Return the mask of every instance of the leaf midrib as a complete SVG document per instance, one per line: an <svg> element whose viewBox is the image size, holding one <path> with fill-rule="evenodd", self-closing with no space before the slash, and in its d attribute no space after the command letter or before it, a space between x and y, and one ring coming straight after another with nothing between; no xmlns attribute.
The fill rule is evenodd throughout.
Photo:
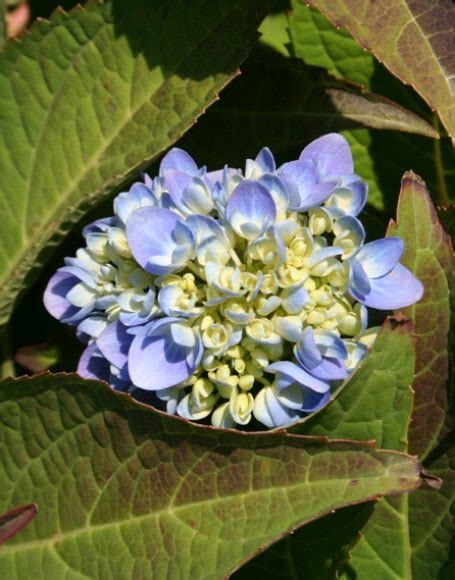
<svg viewBox="0 0 455 580"><path fill-rule="evenodd" d="M175 516L182 525L187 525L176 515L180 512L188 511L195 507L229 501L238 497L242 499L254 496L267 495L276 491L285 492L302 487L306 488L315 486L320 490L322 484L326 483L330 486L339 482L345 482L347 489L349 484L349 478L334 478L327 481L310 481L300 482L288 485L284 488L280 485L270 487L260 490L243 491L222 497L205 499L185 504L169 506L150 513L138 515L132 515L122 520L116 520L99 524L90 524L85 527L65 532L61 532L49 537L16 544L10 546L4 545L0 552L0 560L3 554L18 552L48 545L60 543L71 537L113 528L149 519L156 519L162 516ZM338 503L344 507L379 498L377 496L364 498L344 504L341 496ZM315 520L331 512L330 508L315 514L308 514L310 520ZM374 477L365 477L359 476L355 479L377 479ZM298 519L299 525L303 525L302 514ZM376 478L392 477L384 473ZM198 534L209 536L198 530ZM232 542L237 542L239 538L234 538ZM289 529L294 529L292 524Z"/></svg>

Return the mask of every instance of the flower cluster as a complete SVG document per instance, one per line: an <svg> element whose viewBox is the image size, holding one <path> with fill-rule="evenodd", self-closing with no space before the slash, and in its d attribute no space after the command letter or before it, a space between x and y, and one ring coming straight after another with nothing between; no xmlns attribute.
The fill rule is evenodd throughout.
<svg viewBox="0 0 455 580"><path fill-rule="evenodd" d="M215 427L231 427L248 424L253 417L268 428L287 424L325 405L334 386L346 378L360 362L374 333L367 329L367 307L386 310L407 306L422 298L423 286L399 261L403 251L403 241L393 237L365 243L365 231L357 216L366 202L367 186L354 172L350 148L342 136L330 133L307 146L298 159L277 167L270 149L262 149L255 160L247 160L245 171L228 168L212 172L198 166L186 152L174 148L162 160L158 177L134 184L129 191L120 193L114 201L115 216L97 221L84 229L85 244L50 280L44 298L47 309L58 320L77 327L78 336L88 344L77 369L83 377L104 379L114 387L141 399L149 391L153 404L191 420L209 419Z"/></svg>

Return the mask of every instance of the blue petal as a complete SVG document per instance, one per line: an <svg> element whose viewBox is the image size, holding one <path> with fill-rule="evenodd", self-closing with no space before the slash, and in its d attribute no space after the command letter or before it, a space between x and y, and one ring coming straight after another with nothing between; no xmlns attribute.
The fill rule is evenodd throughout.
<svg viewBox="0 0 455 580"><path fill-rule="evenodd" d="M326 207L333 213L335 217L339 217L339 215L344 215L357 216L365 205L367 199L368 187L366 183L360 180L358 180L348 185L336 189L326 203Z"/></svg>
<svg viewBox="0 0 455 580"><path fill-rule="evenodd" d="M294 351L296 357L299 362L309 370L310 370L318 365L322 362L322 356L318 348L314 339L313 329L311 327L307 327L303 332L299 341L295 346Z"/></svg>
<svg viewBox="0 0 455 580"><path fill-rule="evenodd" d="M56 319L69 324L76 323L88 314L88 312L72 305L66 298L67 293L81 281L70 273L59 270L53 275L48 284L44 294L44 304L49 313Z"/></svg>
<svg viewBox="0 0 455 580"><path fill-rule="evenodd" d="M287 211L289 204L289 196L286 190L284 182L280 178L275 175L265 174L259 179L259 183L261 183L265 187L272 197L276 206L277 212L282 214Z"/></svg>
<svg viewBox="0 0 455 580"><path fill-rule="evenodd" d="M356 217L345 215L334 221L333 230L335 237L333 244L335 247L345 239L351 240L354 246L351 250L349 246L343 253L343 259L348 258L357 253L364 242L366 236L364 228L361 222Z"/></svg>
<svg viewBox="0 0 455 580"><path fill-rule="evenodd" d="M363 268L356 258L352 258L348 261L349 267L349 273L348 290L351 296L360 302L364 304L365 299L371 289L370 281Z"/></svg>
<svg viewBox="0 0 455 580"><path fill-rule="evenodd" d="M404 244L401 238L395 237L381 239L365 244L356 257L361 264L364 271L369 278L378 278L383 276L392 270L399 261L404 250Z"/></svg>
<svg viewBox="0 0 455 580"><path fill-rule="evenodd" d="M314 331L308 326L303 333L299 342L294 348L294 354L301 365L317 378L330 381L344 379L349 375L343 360L347 358L348 354L345 346L343 342L338 336L331 332L320 330Z"/></svg>
<svg viewBox="0 0 455 580"><path fill-rule="evenodd" d="M101 333L107 326L108 322L105 314L95 313L88 316L80 322L77 328L77 332L88 336L94 338L98 337Z"/></svg>
<svg viewBox="0 0 455 580"><path fill-rule="evenodd" d="M218 184L222 184L224 176L225 170L226 169L218 169L220 170L216 170L206 173L205 178L208 183L212 188L218 183ZM235 173L235 170L228 168L226 168L230 171L234 171Z"/></svg>
<svg viewBox="0 0 455 580"><path fill-rule="evenodd" d="M88 286L93 289L97 289L97 283L94 278L95 278L94 272L84 269L82 261L75 258L65 258L65 263L72 264L75 265L67 265L59 269L59 272L63 272L68 273L73 275Z"/></svg>
<svg viewBox="0 0 455 580"><path fill-rule="evenodd" d="M103 356L94 342L83 351L78 364L77 372L82 378L103 380L107 382L110 374L110 364Z"/></svg>
<svg viewBox="0 0 455 580"><path fill-rule="evenodd" d="M182 219L175 213L168 209L152 207L145 207L134 212L128 221L126 230L127 238L132 254L138 263L147 271L153 274L160 275L167 274L182 269L186 264L188 260L194 258L194 239L191 232Z"/></svg>
<svg viewBox="0 0 455 580"><path fill-rule="evenodd" d="M150 206L154 205L154 197L150 189L142 183L134 183L129 191L120 193L114 200L114 209L115 213L125 225L133 211L141 207Z"/></svg>
<svg viewBox="0 0 455 580"><path fill-rule="evenodd" d="M225 231L220 225L218 221L211 217L206 215L189 215L185 222L192 231L194 236L197 247L205 243L210 238L215 237L229 245L229 239L227 234Z"/></svg>
<svg viewBox="0 0 455 580"><path fill-rule="evenodd" d="M226 216L233 228L239 236L249 239L255 239L276 219L276 207L272 197L265 187L256 181L248 180L244 180L235 189L227 202L226 211Z"/></svg>
<svg viewBox="0 0 455 580"><path fill-rule="evenodd" d="M317 392L324 393L330 388L329 384L318 379L313 376L296 364L289 361L282 361L280 362L273 363L266 368L267 371L275 374L280 373L292 380Z"/></svg>
<svg viewBox="0 0 455 580"><path fill-rule="evenodd" d="M194 176L199 173L198 166L190 155L182 149L177 148L173 148L165 155L161 162L159 172L161 177L166 169L174 169L188 174Z"/></svg>
<svg viewBox="0 0 455 580"><path fill-rule="evenodd" d="M95 233L105 232L111 227L118 227L119 223L117 217L109 217L107 218L103 218L96 221L88 225L83 228L83 235L85 239L89 234Z"/></svg>
<svg viewBox="0 0 455 580"><path fill-rule="evenodd" d="M134 338L129 351L128 364L129 374L134 385L145 390L159 390L173 386L184 381L192 375L199 363L202 350L200 337L196 334L196 346L192 349L188 349L175 343L170 332L170 326L175 319L169 319L153 322L141 329Z"/></svg>
<svg viewBox="0 0 455 580"><path fill-rule="evenodd" d="M354 167L350 147L346 139L339 134L331 133L317 139L304 148L300 156L300 160L314 161L319 180L353 173Z"/></svg>
<svg viewBox="0 0 455 580"><path fill-rule="evenodd" d="M332 181L329 181L316 184L311 194L307 198L303 199L301 204L298 211L306 211L311 208L318 206L330 196L334 189L336 185L336 183Z"/></svg>
<svg viewBox="0 0 455 580"><path fill-rule="evenodd" d="M287 424L291 423L300 417L299 413L294 409L287 407L279 402L272 387L264 387L256 396L255 401L255 405L253 410L253 414L258 421L270 428L278 427Z"/></svg>
<svg viewBox="0 0 455 580"><path fill-rule="evenodd" d="M337 335L330 331L322 329L318 329L314 331L315 341L322 355L342 359L346 359L348 355L346 347L342 339Z"/></svg>
<svg viewBox="0 0 455 580"><path fill-rule="evenodd" d="M132 335L127 332L127 329L124 325L117 321L109 324L103 332L99 336L96 341L97 346L104 357L113 365L120 369L124 367L127 363L129 349L133 339Z"/></svg>
<svg viewBox="0 0 455 580"><path fill-rule="evenodd" d="M406 268L402 264L397 264L394 269L381 278L370 279L371 289L370 293L366 296L363 302L366 306L381 310L393 310L412 305L421 299L424 292L424 288L420 281Z"/></svg>
<svg viewBox="0 0 455 580"><path fill-rule="evenodd" d="M341 255L343 253L341 248L329 246L313 252L307 261L307 264L310 268L320 262L329 258Z"/></svg>
<svg viewBox="0 0 455 580"><path fill-rule="evenodd" d="M337 380L343 380L347 378L349 373L344 362L336 358L325 357L320 364L315 367L311 369L311 373L316 377L322 380L332 381Z"/></svg>
<svg viewBox="0 0 455 580"><path fill-rule="evenodd" d="M302 411L309 413L314 412L318 410L327 404L330 398L330 390L323 394L318 393L311 390L305 389L304 396L304 403L302 407Z"/></svg>
<svg viewBox="0 0 455 580"><path fill-rule="evenodd" d="M294 286L290 288L285 288L281 294L282 302L282 306L286 313L291 314L299 314L303 309L309 298L309 293L303 285L301 286Z"/></svg>
<svg viewBox="0 0 455 580"><path fill-rule="evenodd" d="M276 169L275 159L271 151L268 147L263 147L258 154L255 159L256 165L261 169L263 173L274 173Z"/></svg>
<svg viewBox="0 0 455 580"><path fill-rule="evenodd" d="M172 169L163 170L164 186L168 191L173 203L179 210L185 210L182 201L183 193L185 189L192 181L192 176L180 171Z"/></svg>
<svg viewBox="0 0 455 580"><path fill-rule="evenodd" d="M285 388L279 390L274 388L274 392L276 397L281 404L288 408L296 410L301 410L303 403L304 391L300 384L296 383L292 383L292 384Z"/></svg>
<svg viewBox="0 0 455 580"><path fill-rule="evenodd" d="M303 200L308 199L311 195L316 185L316 173L313 163L301 161L294 161L283 164L279 169L278 172L279 177L286 185L290 199L290 209L298 211L302 204Z"/></svg>

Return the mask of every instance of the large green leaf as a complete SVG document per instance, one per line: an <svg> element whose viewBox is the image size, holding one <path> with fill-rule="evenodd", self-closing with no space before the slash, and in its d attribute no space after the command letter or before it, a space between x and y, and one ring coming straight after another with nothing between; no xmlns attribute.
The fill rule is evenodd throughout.
<svg viewBox="0 0 455 580"><path fill-rule="evenodd" d="M394 208L397 188L404 170L416 166L431 188L433 196L441 203L448 204L451 190L455 190L455 172L453 162L453 150L447 137L435 141L403 133L391 133L373 130L360 129L343 132L352 147L357 171L369 184L369 203L381 211ZM368 90L385 96L432 122L437 126L437 119L432 120L432 113L409 86L404 85L378 62L371 53L365 51L345 30L337 28L316 10L304 6L299 0L294 0L288 18L293 53L309 64L325 68L333 75L361 84Z"/></svg>
<svg viewBox="0 0 455 580"><path fill-rule="evenodd" d="M0 214L2 218L2 234L0 240L0 325L8 319L17 296L33 276L32 270L39 267L44 257L78 218L123 180L143 167L178 138L217 97L218 92L236 73L236 68L246 55L257 35L256 28L268 4L267 0L238 0L153 2L145 0L92 2L69 13L56 12L49 22L41 21L19 42L9 43L0 54Z"/></svg>
<svg viewBox="0 0 455 580"><path fill-rule="evenodd" d="M338 396L325 409L297 427L298 431L310 434L329 434L336 437L341 436L348 430L354 438L370 437L376 439L380 445L402 450L406 448L408 425L412 407L412 396L411 387L414 370L414 352L410 322L399 323L387 321L364 365ZM359 540L352 550L351 559L342 578L368 578L372 580L391 580L395 578L412 578L411 565L410 527L408 498L387 498L377 504L373 514L363 529Z"/></svg>
<svg viewBox="0 0 455 580"><path fill-rule="evenodd" d="M347 29L358 42L367 50L372 52L395 75L405 83L412 85L433 109L437 110L449 135L455 139L455 91L453 80L455 73L455 55L453 49L453 37L455 33L455 13L452 0L434 0L429 7L427 0L395 0L391 2L378 2L374 0L306 0L306 4L315 7L328 17L334 25Z"/></svg>
<svg viewBox="0 0 455 580"><path fill-rule="evenodd" d="M11 579L27 577L33 569L33 578L122 578L139 577L220 578L285 533L336 508L389 493L402 493L414 490L421 481L419 461L405 454L374 449L364 444L311 439L280 433L249 434L217 430L188 423L132 401L125 395L114 393L106 384L81 380L77 375L43 375L28 379L3 381L0 391L0 440L3 468L0 477L0 512L27 501L38 504L38 515L31 524L9 541L0 553L0 577Z"/></svg>
<svg viewBox="0 0 455 580"><path fill-rule="evenodd" d="M405 251L402 261L424 284L425 292L423 299L414 305L404 310L405 315L413 319L416 338L416 373L413 384L415 398L409 434L409 451L419 455L423 460L437 444L448 435L450 427L447 423L448 396L447 387L449 368L449 335L451 319L451 298L455 289L455 261L450 237L440 223L424 182L412 172L408 172L403 178L397 213L397 223L391 223L388 230L388 235L401 237L405 243Z"/></svg>

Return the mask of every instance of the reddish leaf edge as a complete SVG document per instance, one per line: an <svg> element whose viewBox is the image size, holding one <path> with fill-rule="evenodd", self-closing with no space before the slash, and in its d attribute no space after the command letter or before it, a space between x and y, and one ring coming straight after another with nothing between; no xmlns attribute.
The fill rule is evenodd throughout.
<svg viewBox="0 0 455 580"><path fill-rule="evenodd" d="M49 371L45 371L32 375L24 375L17 377L7 377L0 380L0 405L2 401L2 388L6 382L10 382L23 384L32 383L37 379L43 378L73 380L90 389L94 386L101 387L113 397L123 401L131 409L137 409L152 413L163 419L172 422L177 425L184 425L196 431L217 434L228 434L246 438L246 439L261 436L273 439L277 436L284 436L291 439L304 440L311 442L350 443L363 447L376 448L376 440L353 440L346 438L333 439L322 435L302 435L289 432L288 428L295 424L283 428L254 431L244 431L231 428L220 428L195 422L176 415L169 414L146 403L136 400L128 393L113 390L109 384L102 380L87 379L74 372L63 372L53 373ZM30 396L34 394L32 389L31 391L22 393L23 396ZM402 456L418 458L401 452L395 452Z"/></svg>
<svg viewBox="0 0 455 580"><path fill-rule="evenodd" d="M15 508L1 515L0 516L0 546L23 529L35 518L39 507L34 503L29 503Z"/></svg>
<svg viewBox="0 0 455 580"><path fill-rule="evenodd" d="M217 428L210 425L202 425L178 416L169 414L132 398L130 394L113 390L108 383L103 381L83 378L76 373L69 373L65 372L53 373L46 371L35 375L4 379L0 381L0 405L5 399L2 395L2 386L8 382L19 384L33 383L37 379L42 378L74 380L88 389L92 389L94 386L105 391L113 400L117 399L125 404L125 410L140 410L154 415L163 420L175 425L177 433L180 428L189 429L196 434L208 434L218 437L232 437L232 442L258 438L271 444L283 439L296 443L300 442L311 444L328 444L334 447L349 445L355 447L373 449L377 451L412 459L416 465L416 474L419 478L414 487L407 491L415 491L421 484L423 480L428 479L433 481L437 478L426 473L417 455L412 455L400 451L385 449L377 449L376 440L358 440L346 438L330 438L324 435L305 435L290 433L287 429L258 431L242 431L234 429ZM21 396L34 396L33 388L29 391L23 391ZM377 499L376 495L364 500ZM404 493L400 489L397 494Z"/></svg>

